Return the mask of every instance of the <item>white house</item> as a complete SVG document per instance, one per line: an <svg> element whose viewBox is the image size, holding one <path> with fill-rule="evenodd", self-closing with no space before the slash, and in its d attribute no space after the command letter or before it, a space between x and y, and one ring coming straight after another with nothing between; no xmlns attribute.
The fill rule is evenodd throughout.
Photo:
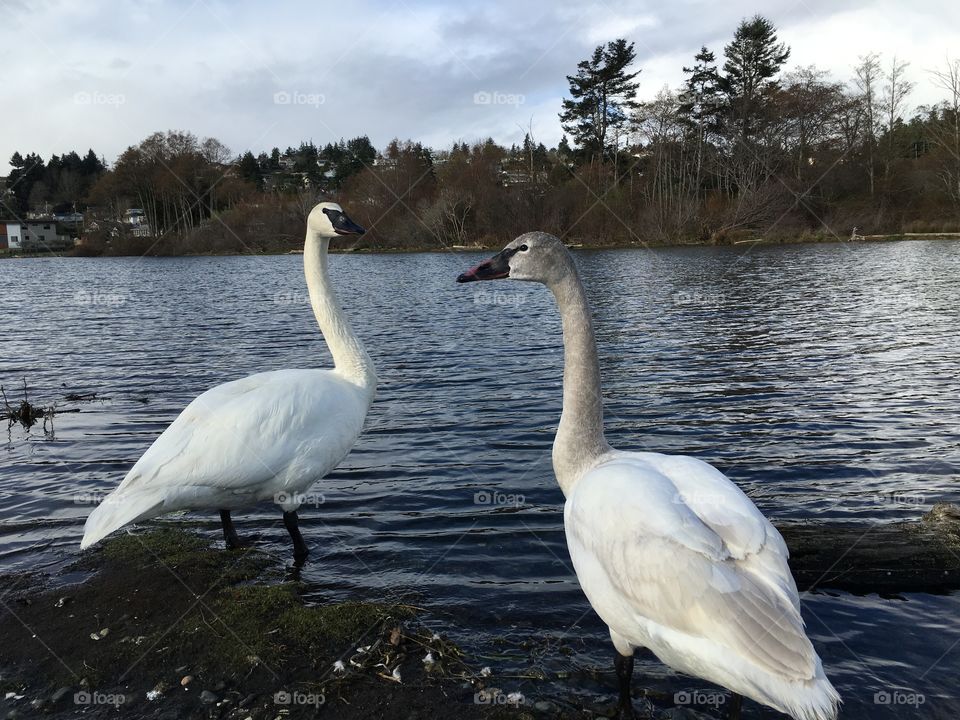
<svg viewBox="0 0 960 720"><path fill-rule="evenodd" d="M6 232L8 249L15 250L21 249L30 251L61 250L73 245L73 241L70 235L63 233L53 219L30 219L19 222L6 222Z"/></svg>
<svg viewBox="0 0 960 720"><path fill-rule="evenodd" d="M22 236L21 225L18 221L14 223L8 222L4 225L6 229L7 245L9 249L21 249L21 240Z"/></svg>

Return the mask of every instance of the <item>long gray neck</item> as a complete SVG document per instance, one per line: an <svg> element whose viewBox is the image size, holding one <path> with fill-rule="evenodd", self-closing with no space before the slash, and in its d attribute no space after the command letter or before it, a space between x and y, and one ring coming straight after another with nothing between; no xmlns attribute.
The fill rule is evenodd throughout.
<svg viewBox="0 0 960 720"><path fill-rule="evenodd" d="M553 462L556 478L565 496L588 467L601 455L610 450L603 433L603 408L598 357L590 309L583 286L575 270L571 269L562 279L550 286L558 305L562 320L564 348L563 409L553 448Z"/></svg>
<svg viewBox="0 0 960 720"><path fill-rule="evenodd" d="M375 389L377 380L373 364L364 347L353 331L339 304L329 278L327 254L329 239L308 230L304 250L304 269L312 307L319 326L333 358L336 371L347 379L363 387L372 393Z"/></svg>

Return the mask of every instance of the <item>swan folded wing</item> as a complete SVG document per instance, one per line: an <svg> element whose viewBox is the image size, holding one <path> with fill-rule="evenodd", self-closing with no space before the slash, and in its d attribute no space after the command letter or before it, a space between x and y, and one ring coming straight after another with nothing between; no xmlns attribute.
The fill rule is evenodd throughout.
<svg viewBox="0 0 960 720"><path fill-rule="evenodd" d="M766 670L792 679L807 680L815 675L816 657L805 632L798 608L750 570L742 569L721 534L705 523L677 493L677 486L650 462L614 460L593 469L578 482L566 503L566 528L573 541L569 547L579 575L580 567L600 568L636 620L641 618L665 628L718 644Z"/></svg>
<svg viewBox="0 0 960 720"><path fill-rule="evenodd" d="M289 370L257 374L210 389L193 400L136 463L117 490L124 491L153 487L199 485L240 493L253 492L269 480L282 475L290 469L291 462L301 462L305 472L313 472L318 477L328 471L350 449L351 397L349 386L330 372Z"/></svg>
<svg viewBox="0 0 960 720"><path fill-rule="evenodd" d="M799 611L799 601L796 585L788 564L789 552L781 535L740 488L714 467L703 461L692 457L644 453L624 454L624 461L639 463L641 467L650 466L669 479L677 489L677 500L687 506L698 518L721 538L727 551L736 559L741 569L754 573L758 580L768 584Z"/></svg>

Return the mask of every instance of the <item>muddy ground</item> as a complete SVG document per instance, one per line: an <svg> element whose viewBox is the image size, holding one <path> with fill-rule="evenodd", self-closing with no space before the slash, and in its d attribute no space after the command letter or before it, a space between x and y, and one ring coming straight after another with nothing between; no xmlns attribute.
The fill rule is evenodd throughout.
<svg viewBox="0 0 960 720"><path fill-rule="evenodd" d="M593 707L565 706L549 700L511 695L517 681L492 674L459 648L422 626L414 600L391 605L366 602L304 603L300 594L302 587L276 558L254 549L226 551L197 536L176 529L160 528L112 538L57 575L25 573L0 576L0 718L188 718L254 720L310 717L374 720L378 718L425 720L432 718L495 719L588 718L613 716L612 697ZM705 717L688 708L654 707L638 687L636 705L659 717Z"/></svg>

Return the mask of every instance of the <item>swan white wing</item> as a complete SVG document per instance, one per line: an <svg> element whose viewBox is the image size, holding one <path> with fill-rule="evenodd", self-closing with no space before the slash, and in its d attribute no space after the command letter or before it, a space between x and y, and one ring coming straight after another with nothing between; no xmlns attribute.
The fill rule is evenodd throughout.
<svg viewBox="0 0 960 720"><path fill-rule="evenodd" d="M642 626L655 633L658 628L682 633L723 647L762 669L785 678L807 680L815 677L817 661L796 606L750 570L743 568L734 553L742 550L734 543L733 552L720 533L708 524L683 498L676 484L644 454L621 455L587 472L574 487L565 506L565 524L571 556L586 593L604 621L625 638L635 636L634 628ZM743 508L735 505L730 518L723 517L719 523L727 535L741 540L753 533L731 527ZM745 523L752 524L752 514L747 512ZM715 509L713 519L716 524L720 510Z"/></svg>
<svg viewBox="0 0 960 720"><path fill-rule="evenodd" d="M170 487L203 486L241 493L263 490L269 480L308 476L316 479L330 470L345 456L357 439L369 404L360 389L329 370L283 370L256 374L212 388L192 401L137 462L116 490L122 492Z"/></svg>
<svg viewBox="0 0 960 720"><path fill-rule="evenodd" d="M647 453L625 453L625 459L638 458L652 466L671 481L677 489L678 499L695 513L698 518L721 538L728 552L737 560L740 568L754 573L760 580L768 583L799 610L799 601L796 585L788 564L789 552L781 535L744 492L717 469L703 461L692 457Z"/></svg>

